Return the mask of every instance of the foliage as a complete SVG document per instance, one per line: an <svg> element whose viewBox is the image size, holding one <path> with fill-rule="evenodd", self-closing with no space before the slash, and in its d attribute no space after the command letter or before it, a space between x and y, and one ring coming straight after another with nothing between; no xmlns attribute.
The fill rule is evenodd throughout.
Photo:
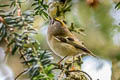
<svg viewBox="0 0 120 80"><path fill-rule="evenodd" d="M120 2L118 2L115 7L116 9L120 9Z"/></svg>
<svg viewBox="0 0 120 80"><path fill-rule="evenodd" d="M24 50L25 55L23 56L27 58L28 59L24 62L23 63L32 65L28 70L29 75L30 73L30 78L33 80L39 80L37 79L46 80L53 80L54 75L53 74L51 71L53 67L53 65L51 65L51 61L52 57L50 52L45 50L46 51L41 50L39 46L40 46L37 42L33 42L30 48L30 45L28 49L27 46ZM36 47L33 47L34 46Z"/></svg>
<svg viewBox="0 0 120 80"><path fill-rule="evenodd" d="M61 3L58 2L57 11L56 15L58 16L56 17L63 16L64 16L66 12L70 11L71 9L72 4L71 1L73 0L61 0ZM63 5L62 6L62 4L63 4Z"/></svg>
<svg viewBox="0 0 120 80"><path fill-rule="evenodd" d="M33 4L32 5L34 8L35 6L34 11L34 15L40 15L46 18L48 18L48 16L47 11L48 7L47 3L43 0L34 0Z"/></svg>
<svg viewBox="0 0 120 80"><path fill-rule="evenodd" d="M8 47L7 52L11 53L11 54L15 55L15 53L19 53L20 54L22 59L24 59L24 61L23 63L28 66L28 67L25 72L29 73L31 79L34 80L39 80L37 79L46 80L53 80L54 75L51 72L52 67L51 62L52 57L50 52L46 50L42 50L40 47L40 43L36 40L34 39L33 35L37 33L38 32L34 29L32 24L34 20L34 16L37 15L43 15L47 17L46 15L47 15L44 11L46 8L47 10L47 5L43 4L43 0L34 0L34 4L33 2L32 6L38 5L36 9L32 10L27 10L23 12L22 13L20 6L21 8L21 3L24 3L19 1L21 0L11 0L11 4L10 5L6 4L0 4L0 7L4 8L0 10L0 42L1 42L5 40L6 44L7 42ZM11 7L15 7L12 10L6 11L3 9L10 6ZM16 78L17 79L19 76L16 77ZM35 14L34 12L35 10ZM42 9L43 8L45 9Z"/></svg>

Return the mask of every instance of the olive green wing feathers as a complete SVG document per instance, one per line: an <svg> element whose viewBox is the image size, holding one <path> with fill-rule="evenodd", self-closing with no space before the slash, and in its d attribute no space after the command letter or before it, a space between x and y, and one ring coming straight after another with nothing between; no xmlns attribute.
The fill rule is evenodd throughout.
<svg viewBox="0 0 120 80"><path fill-rule="evenodd" d="M76 48L77 48L83 51L84 52L89 54L95 57L97 56L95 55L88 49L83 45L83 42L78 40L71 37L67 37L59 36L55 36L57 40L61 41L62 42L67 43L75 47Z"/></svg>

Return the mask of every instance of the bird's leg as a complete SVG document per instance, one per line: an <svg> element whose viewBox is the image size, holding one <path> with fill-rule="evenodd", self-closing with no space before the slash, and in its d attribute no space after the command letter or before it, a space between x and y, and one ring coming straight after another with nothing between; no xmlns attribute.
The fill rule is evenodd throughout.
<svg viewBox="0 0 120 80"><path fill-rule="evenodd" d="M64 66L60 63L69 55L67 55L61 59L57 64L58 68L62 68Z"/></svg>
<svg viewBox="0 0 120 80"><path fill-rule="evenodd" d="M61 59L57 64L60 65L60 63L69 55L67 55Z"/></svg>

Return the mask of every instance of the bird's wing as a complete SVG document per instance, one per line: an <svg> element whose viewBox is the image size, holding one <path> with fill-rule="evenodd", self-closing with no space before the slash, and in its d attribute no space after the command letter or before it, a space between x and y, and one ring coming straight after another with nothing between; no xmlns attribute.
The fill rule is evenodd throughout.
<svg viewBox="0 0 120 80"><path fill-rule="evenodd" d="M76 48L77 48L83 51L84 52L85 52L95 57L96 57L92 52L83 45L83 42L78 40L79 39L75 39L72 37L67 37L59 36L55 36L56 39L62 42L67 43L75 47Z"/></svg>

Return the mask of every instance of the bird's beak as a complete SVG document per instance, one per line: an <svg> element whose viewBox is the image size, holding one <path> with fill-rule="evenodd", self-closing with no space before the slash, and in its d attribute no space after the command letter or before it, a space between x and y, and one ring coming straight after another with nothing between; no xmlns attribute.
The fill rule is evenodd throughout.
<svg viewBox="0 0 120 80"><path fill-rule="evenodd" d="M55 20L55 19L52 18L50 21L50 24L54 24Z"/></svg>

